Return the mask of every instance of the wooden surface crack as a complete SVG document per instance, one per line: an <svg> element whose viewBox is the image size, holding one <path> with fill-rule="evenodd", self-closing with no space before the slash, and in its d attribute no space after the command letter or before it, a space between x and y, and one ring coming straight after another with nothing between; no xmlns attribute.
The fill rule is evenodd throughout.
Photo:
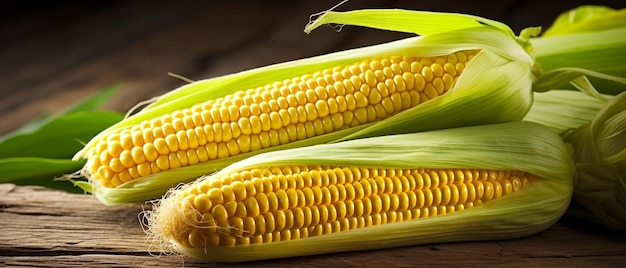
<svg viewBox="0 0 626 268"><path fill-rule="evenodd" d="M0 256L22 257L33 256L45 257L56 256L80 256L88 254L103 254L110 255L139 256L148 256L152 255L149 252L143 251L117 252L108 250L100 250L96 249L90 250L58 250L46 248L18 248L7 250L0 251Z"/></svg>

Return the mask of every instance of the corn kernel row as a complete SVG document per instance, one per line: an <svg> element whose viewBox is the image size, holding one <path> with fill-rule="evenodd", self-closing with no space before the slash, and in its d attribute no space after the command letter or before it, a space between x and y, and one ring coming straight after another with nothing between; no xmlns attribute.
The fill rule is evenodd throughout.
<svg viewBox="0 0 626 268"><path fill-rule="evenodd" d="M181 209L187 210L186 215L194 215L184 227L177 231L177 241L188 247L205 247L260 243L293 239L412 219L429 217L463 210L517 191L535 179L534 175L516 171L498 171L451 169L384 169L349 167L313 166L285 166L266 169L246 170L212 178L188 188L183 193Z"/></svg>
<svg viewBox="0 0 626 268"><path fill-rule="evenodd" d="M448 55L437 57L423 57L393 56L386 58L364 60L352 65L332 68L242 91L195 105L191 107L142 122L137 126L114 133L98 143L89 153L87 170L94 180L106 187L114 187L128 181L162 171L228 157L305 139L381 120L441 95L450 89L476 51L462 51Z"/></svg>

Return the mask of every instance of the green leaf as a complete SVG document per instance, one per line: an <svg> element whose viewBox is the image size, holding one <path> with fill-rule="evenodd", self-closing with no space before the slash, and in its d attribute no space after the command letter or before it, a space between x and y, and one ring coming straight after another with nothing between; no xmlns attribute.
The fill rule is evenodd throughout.
<svg viewBox="0 0 626 268"><path fill-rule="evenodd" d="M320 26L329 23L361 26L385 30L413 33L420 35L428 35L487 25L499 29L513 37L514 35L511 29L503 23L475 16L463 14L447 13L393 9L368 9L343 12L337 12L331 11L325 12L305 26L305 32L308 33Z"/></svg>
<svg viewBox="0 0 626 268"><path fill-rule="evenodd" d="M50 119L36 126L32 125L27 129L22 129L0 139L0 158L17 157L31 157L60 158L71 159L73 154L82 148L82 142L88 141L99 132L113 124L118 122L123 119L122 113L107 111L77 111L68 114L64 114Z"/></svg>
<svg viewBox="0 0 626 268"><path fill-rule="evenodd" d="M617 10L603 6L586 5L568 11L558 16L551 27L544 32L543 36L548 36L565 35L574 33L578 33L599 31L626 26L626 9Z"/></svg>
<svg viewBox="0 0 626 268"><path fill-rule="evenodd" d="M14 183L20 185L37 185L71 192L80 193L85 192L73 184L72 180L59 181L54 178L80 170L86 161L76 161L70 160L74 153L82 148L85 142L107 127L122 120L124 115L120 113L111 111L94 111L103 105L118 90L118 86L111 86L77 103L63 111L53 116L43 115L25 124L20 128L0 138L0 183Z"/></svg>
<svg viewBox="0 0 626 268"><path fill-rule="evenodd" d="M81 193L84 191L74 186L70 181L65 181L55 180L56 177L77 171L84 165L85 161L73 161L69 159L56 159L33 157L16 157L0 159L0 183L14 183L20 185L38 185L50 188L63 190L77 193Z"/></svg>
<svg viewBox="0 0 626 268"><path fill-rule="evenodd" d="M24 133L31 133L35 132L46 124L60 116L76 112L87 111L91 111L98 108L111 98L112 95L116 93L120 86L115 85L107 88L77 103L63 111L51 117L47 114L44 114L26 123L18 129L1 137L0 138L0 145L6 140Z"/></svg>
<svg viewBox="0 0 626 268"><path fill-rule="evenodd" d="M530 39L535 49L535 58L545 72L549 72L556 69L566 67L576 67L618 77L626 77L626 52L626 27L622 27L603 31L571 34L536 38ZM599 78L589 77L590 81L597 90L602 93L615 95L622 91L626 90L626 86L612 81Z"/></svg>

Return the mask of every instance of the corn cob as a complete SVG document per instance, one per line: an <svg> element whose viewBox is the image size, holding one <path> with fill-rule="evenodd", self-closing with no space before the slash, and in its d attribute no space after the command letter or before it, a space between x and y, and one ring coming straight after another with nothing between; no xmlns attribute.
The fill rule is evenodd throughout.
<svg viewBox="0 0 626 268"><path fill-rule="evenodd" d="M571 156L561 138L548 128L529 122L510 123L370 138L261 154L233 164L216 173L173 191L161 201L153 213L148 213L150 226L149 233L156 244L194 257L211 261L230 262L381 248L429 243L511 238L532 234L548 227L561 216L567 207L572 191L572 169Z"/></svg>
<svg viewBox="0 0 626 268"><path fill-rule="evenodd" d="M342 13L329 11L307 25L306 32L326 23L349 24L416 33L420 36L383 44L284 63L192 83L177 89L159 98L142 110L94 137L74 158L88 158L83 171L91 183L82 182L81 186L107 204L143 201L159 197L171 187L217 170L235 162L259 153L374 136L415 132L454 127L496 123L521 120L532 105L532 90L546 91L573 79L579 87L591 91L593 87L580 77L587 73L580 70L556 70L543 75L532 58L529 37L539 33L537 28L526 29L517 38L505 24L467 15L397 10L362 10Z"/></svg>
<svg viewBox="0 0 626 268"><path fill-rule="evenodd" d="M182 110L140 122L138 126L111 133L91 150L87 172L105 187L115 187L125 182L162 171L264 149L382 120L446 93L452 86L465 67L475 55L477 51L460 51L452 54L435 57L387 57L361 61L352 65L335 67L247 90L238 91L220 98L212 99Z"/></svg>

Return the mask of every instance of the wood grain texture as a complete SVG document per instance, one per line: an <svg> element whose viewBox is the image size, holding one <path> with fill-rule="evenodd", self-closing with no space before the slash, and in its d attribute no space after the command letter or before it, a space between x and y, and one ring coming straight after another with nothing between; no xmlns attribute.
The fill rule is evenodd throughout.
<svg viewBox="0 0 626 268"><path fill-rule="evenodd" d="M218 267L224 264L202 262L177 255L163 255L146 240L138 215L144 210L150 210L150 205L131 204L111 207L105 206L89 195L72 194L36 187L17 186L10 184L0 184L0 266L49 266L164 267ZM594 227L578 225L571 221L563 220L547 230L526 238L512 240L425 245L381 250L332 254L233 264L227 267L273 267L277 266L294 267L353 267L365 264L369 267L387 267L428 266L440 267L449 265L505 267L618 267L626 261L626 236Z"/></svg>

